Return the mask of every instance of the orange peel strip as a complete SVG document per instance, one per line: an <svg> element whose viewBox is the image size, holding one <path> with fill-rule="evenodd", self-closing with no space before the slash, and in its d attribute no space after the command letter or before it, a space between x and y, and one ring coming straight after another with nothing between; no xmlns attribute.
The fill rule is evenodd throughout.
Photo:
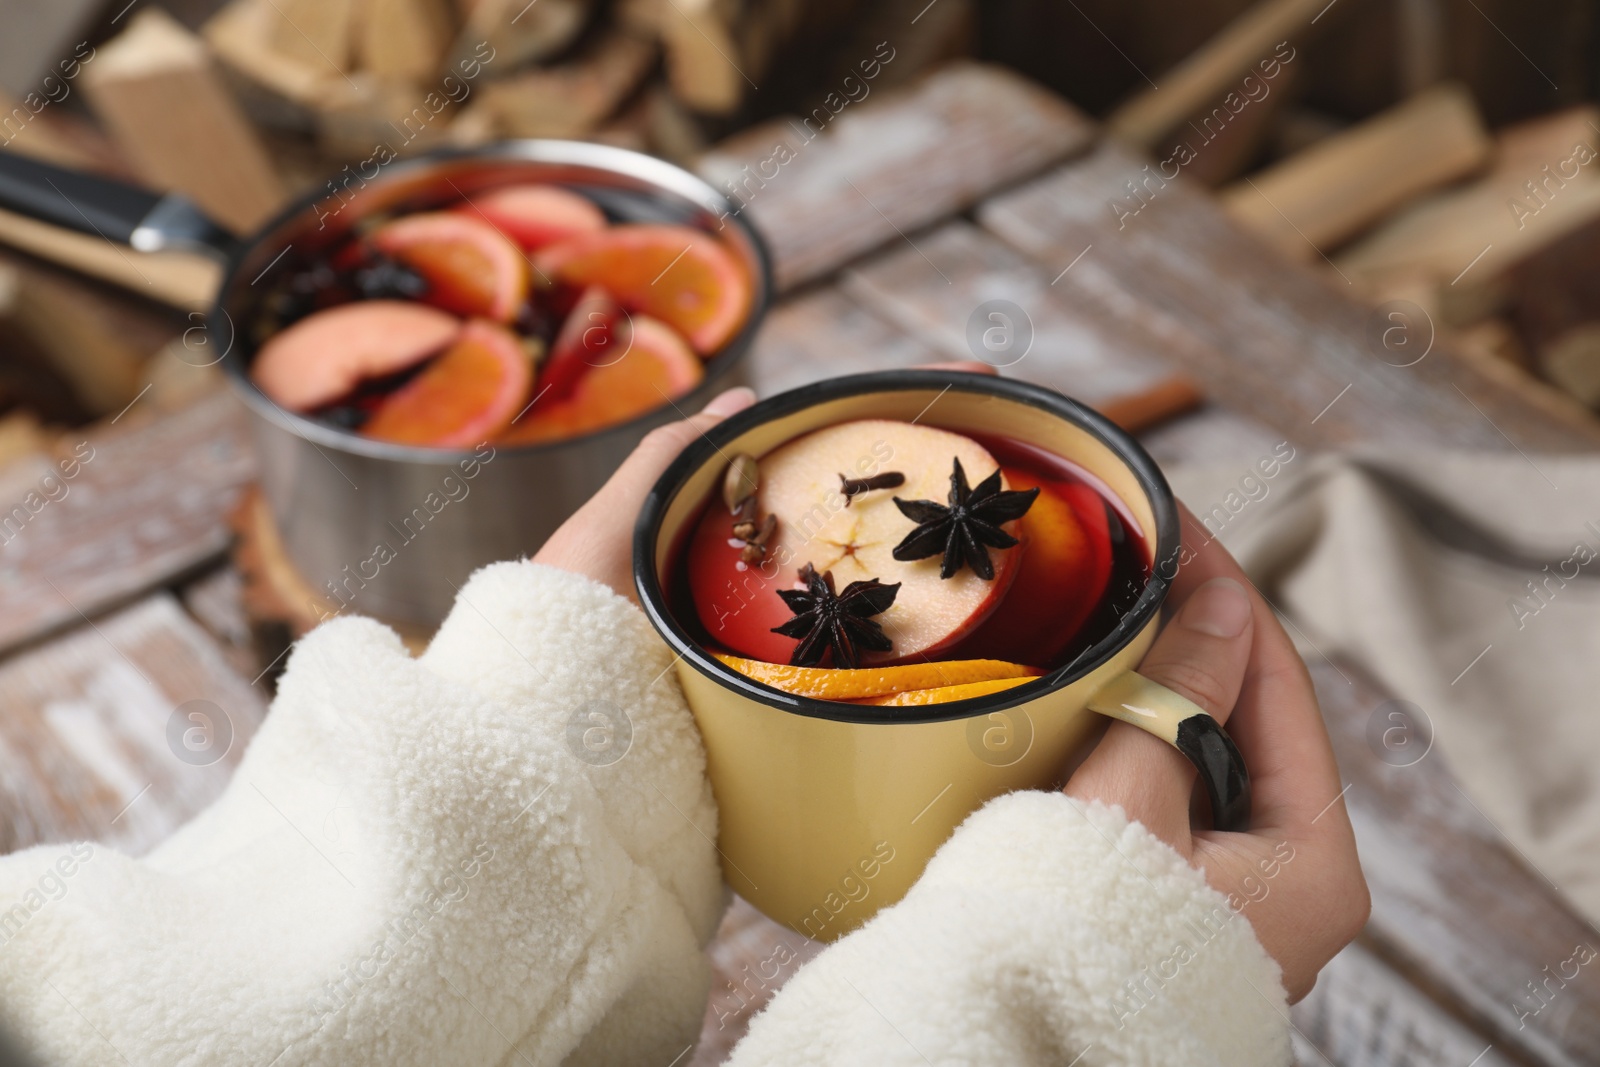
<svg viewBox="0 0 1600 1067"><path fill-rule="evenodd" d="M759 682L790 693L819 699L840 701L889 696L910 691L960 687L971 684L1007 680L1014 684L1039 676L1043 672L1034 667L992 659L961 660L917 663L875 668L843 669L800 667L754 660L719 653L715 657L731 668Z"/></svg>
<svg viewBox="0 0 1600 1067"><path fill-rule="evenodd" d="M1033 680L1031 676L987 680L954 685L911 690L888 695L863 699L855 702L863 705L882 706L911 706L940 704L978 697L1005 690Z"/></svg>

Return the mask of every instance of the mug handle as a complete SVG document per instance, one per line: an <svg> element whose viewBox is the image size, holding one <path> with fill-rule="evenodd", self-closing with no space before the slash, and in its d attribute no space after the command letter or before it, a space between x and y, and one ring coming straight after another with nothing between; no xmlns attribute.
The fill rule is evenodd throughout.
<svg viewBox="0 0 1600 1067"><path fill-rule="evenodd" d="M1250 778L1239 750L1220 724L1197 704L1129 669L1098 690L1086 704L1091 710L1137 727L1175 746L1194 766L1210 800L1215 830L1241 832L1248 828L1251 802Z"/></svg>

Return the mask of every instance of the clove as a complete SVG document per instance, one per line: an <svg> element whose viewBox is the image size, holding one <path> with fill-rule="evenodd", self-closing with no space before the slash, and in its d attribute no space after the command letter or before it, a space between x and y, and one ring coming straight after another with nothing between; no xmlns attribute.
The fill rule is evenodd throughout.
<svg viewBox="0 0 1600 1067"><path fill-rule="evenodd" d="M777 525L776 516L768 514L758 528L752 523L740 523L733 529L734 536L746 542L740 550L740 559L746 563L755 563L765 558L768 543L772 537Z"/></svg>
<svg viewBox="0 0 1600 1067"><path fill-rule="evenodd" d="M905 475L899 472L886 472L865 478L849 478L840 472L841 492L845 498L845 507L849 506L853 497L869 491L897 488L905 484Z"/></svg>
<svg viewBox="0 0 1600 1067"><path fill-rule="evenodd" d="M765 546L775 531L777 520L775 515L769 514L765 518L759 528L752 537L745 539L756 545Z"/></svg>

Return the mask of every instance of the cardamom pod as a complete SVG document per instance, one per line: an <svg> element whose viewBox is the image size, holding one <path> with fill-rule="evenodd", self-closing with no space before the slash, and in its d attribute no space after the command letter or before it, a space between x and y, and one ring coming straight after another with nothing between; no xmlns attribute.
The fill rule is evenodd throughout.
<svg viewBox="0 0 1600 1067"><path fill-rule="evenodd" d="M743 503L754 496L759 488L757 460L747 454L741 453L734 456L727 469L723 484L723 499L730 513L737 512Z"/></svg>

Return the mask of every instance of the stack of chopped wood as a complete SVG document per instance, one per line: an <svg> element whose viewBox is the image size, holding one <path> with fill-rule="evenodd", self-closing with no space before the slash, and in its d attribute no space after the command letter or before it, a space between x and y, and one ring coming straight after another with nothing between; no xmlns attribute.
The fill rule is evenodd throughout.
<svg viewBox="0 0 1600 1067"><path fill-rule="evenodd" d="M971 0L947 0L944 11L913 24L914 11L902 0L882 0L857 8L834 1L808 4L790 0L231 0L205 27L204 36L233 76L251 114L265 123L313 132L324 152L360 160L382 143L407 152L446 143L473 144L505 137L595 138L686 161L704 149L708 136L728 133L787 49L825 33L834 48L811 56L809 68L821 75L847 63L830 51L857 46L865 24L893 19L899 45L921 53L901 69L926 65L966 46Z"/></svg>
<svg viewBox="0 0 1600 1067"><path fill-rule="evenodd" d="M1424 91L1366 122L1337 133L1221 192L1228 210L1289 254L1310 262L1325 261L1338 280L1356 287L1376 303L1405 299L1418 306L1467 353L1507 361L1542 377L1588 407L1600 409L1600 288L1594 268L1600 265L1600 109L1586 105L1487 132L1470 97L1461 88L1444 84Z"/></svg>
<svg viewBox="0 0 1600 1067"><path fill-rule="evenodd" d="M686 162L751 120L815 105L837 113L843 102L907 79L968 49L973 0L880 0L853 6L844 0L393 0L225 0L195 34L154 3L135 7L102 45L81 47L66 81L78 86L107 137L110 156L92 162L191 196L220 221L242 232L268 217L295 191L321 184L344 165L368 165L442 146L470 146L504 138L543 137L602 140ZM13 126L38 126L15 148L73 164L86 162L49 131L65 117L56 108L35 122L21 109ZM897 57L891 72L865 87L858 67L886 50ZM0 218L0 239L13 238Z"/></svg>
<svg viewBox="0 0 1600 1067"><path fill-rule="evenodd" d="M1433 81L1363 123L1341 125L1298 106L1293 89L1327 6L1314 0L1263 0L1162 79L1162 90L1139 93L1107 120L1111 134L1156 156L1167 178L1171 169L1217 186L1225 210L1285 255L1327 269L1333 282L1354 287L1376 304L1405 300L1421 308L1458 351L1486 362L1509 387L1547 390L1549 383L1582 404L1600 411L1600 249L1600 109L1587 104L1489 131L1471 93L1458 83ZM1273 145L1278 157L1261 170L1245 173Z"/></svg>
<svg viewBox="0 0 1600 1067"><path fill-rule="evenodd" d="M456 140L469 142L503 136L588 136L612 119L656 64L658 40L628 24L590 30L591 0L254 0L233 0L207 23L203 34L233 75L251 114L271 125L313 132L324 152L362 158L381 144L399 151L416 151ZM713 110L737 107L739 94L720 82L717 96L705 95L695 101ZM538 66L561 55L560 66Z"/></svg>
<svg viewBox="0 0 1600 1067"><path fill-rule="evenodd" d="M54 35L50 59L30 63L10 95L0 88L0 141L6 150L186 194L226 227L248 234L300 192L321 187L347 167L363 169L422 151L524 136L601 140L693 165L711 143L773 114L824 109L822 120L969 48L973 0L870 0L455 0L184 0L182 23L157 0L134 5L108 0L72 0L72 24ZM0 347L12 368L0 376L0 418L16 409L20 422L0 424L0 457L13 439L27 440L38 422L59 427L117 415L135 398L181 393L206 372L183 361L150 359L172 337L127 331L95 314L64 314L88 292L69 277L0 252ZM177 251L140 255L0 210L0 243L190 311L206 307L218 281L216 263ZM9 28L43 41L37 18L23 26L18 12L0 11L0 39ZM151 374L155 365L182 368L171 382Z"/></svg>
<svg viewBox="0 0 1600 1067"><path fill-rule="evenodd" d="M1600 407L1600 347L1594 341L1600 306L1590 268L1600 257L1600 109L1586 105L1497 130L1486 156L1469 179L1412 200L1334 257L1335 265L1380 300L1407 294L1429 311L1441 326L1463 331L1470 345L1524 364L1590 407Z"/></svg>

